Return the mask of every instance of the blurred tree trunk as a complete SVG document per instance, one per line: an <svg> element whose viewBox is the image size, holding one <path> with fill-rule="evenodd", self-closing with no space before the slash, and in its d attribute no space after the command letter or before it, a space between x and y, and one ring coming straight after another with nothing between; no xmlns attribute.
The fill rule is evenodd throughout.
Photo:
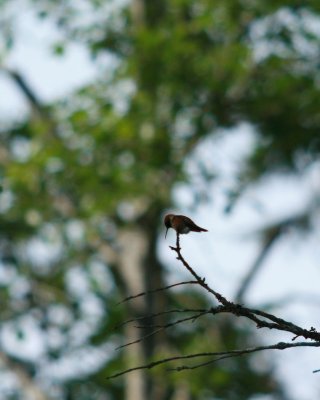
<svg viewBox="0 0 320 400"><path fill-rule="evenodd" d="M119 235L118 241L120 248L117 265L124 285L125 296L129 296L148 291L163 286L162 268L156 257L156 234L157 230L152 226L149 231L147 222L144 230L138 227L132 227L128 229L124 229ZM165 399L166 385L160 384L152 379L146 370L139 370L125 376L125 400L148 399L160 400ZM163 349L166 345L165 335L157 334L158 335L146 338L135 344L128 346L125 350L129 368L137 365L146 363L152 356L156 348L160 347ZM165 308L166 301L164 293L148 293L145 295L125 303L129 319L149 316L162 310ZM126 342L132 342L138 340L152 332L153 318L149 317L140 322L147 328L139 329L135 328L132 324L127 325L125 332ZM158 322L163 323L158 318Z"/></svg>
<svg viewBox="0 0 320 400"><path fill-rule="evenodd" d="M131 14L133 22L135 28L137 28L143 25L144 23L144 0L132 0L131 5Z"/></svg>
<svg viewBox="0 0 320 400"><path fill-rule="evenodd" d="M6 367L14 373L22 389L26 399L37 400L50 400L50 397L42 391L42 390L24 368L19 364L10 359L4 352L0 352L0 362Z"/></svg>
<svg viewBox="0 0 320 400"><path fill-rule="evenodd" d="M91 332L89 341L96 346L108 341L117 342L121 334L124 344L145 337L141 342L125 348L125 364L114 359L89 377L86 374L78 377L83 387L79 388L72 375L57 386L69 393L69 399L91 399L93 387L113 398L136 399L183 400L196 396L198 398L214 397L233 399L236 396L249 399L251 395L275 393L273 370L266 366L262 374L246 357L208 370L208 373L192 371L192 379L171 382L160 373L135 372L124 377L126 391L116 381L106 388L105 378L111 370L142 364L156 356L161 357L170 344L170 354L192 352L199 345L220 348L222 344L228 349L252 345L253 333L228 324L228 330L208 318L192 332L175 330L173 336L163 330L156 335L147 337L153 331L154 319L144 317L168 309L168 301L179 302L176 292L171 298L170 291L147 294L124 304L129 319L143 317L144 329L127 326L123 337L122 332L114 338L113 322L124 321L123 308L113 309L113 320L109 314L120 290L122 297L162 287L164 269L157 259L156 247L160 213L174 202L171 193L175 184L187 183L194 191L193 204L198 204L216 178L219 185L220 169L205 161L195 147L222 131L229 135L229 129L245 122L254 127L258 138L228 195L239 197L247 185L256 183L259 178L282 167L294 172L301 171L301 156L314 161L319 154L317 73L311 71L314 59L306 59L305 68L301 68L301 54L291 44L295 42L298 27L279 20L278 11L283 12L283 6L274 3L251 2L247 8L244 2L221 2L212 4L206 1L133 0L107 19L106 2L87 1L92 4L94 12L105 18L90 21L83 27L78 17L88 11L70 1L65 8L45 0L29 8L55 24L61 33L60 54L68 43L81 42L99 60L99 55L114 54L119 64L107 80L108 66L95 82L85 84L68 99L44 105L20 72L6 71L30 103L32 115L6 130L5 123L1 133L2 140L0 145L0 191L3 191L1 258L30 287L19 299L13 280L5 291L1 303L4 311L10 311L14 323L23 315L33 315L33 309L46 309L40 319L44 339L50 336L52 326L65 338L76 322L88 323L86 313L81 311L86 299L68 288L69 272L79 269L88 278L88 293L98 300L105 299L105 314ZM26 260L20 246L29 246L35 238L62 246L60 259L53 261L46 276L36 269L31 255ZM101 276L91 270L97 247L118 280L117 294L95 284ZM257 259L239 289L239 300L244 297L276 238L267 238L264 250ZM118 209L121 203L144 201L143 215L129 221L119 218ZM48 349L44 358L62 359L74 350L72 342ZM73 317L65 325L47 318L52 306L60 305ZM318 8L309 2L302 6L286 8L298 21L307 7L318 16ZM72 224L80 222L85 227L84 239L74 241L68 233ZM267 26L256 38L252 28L266 18L278 28L271 35ZM44 304L36 289L43 283L52 288L52 299ZM271 43L270 54L256 61L255 50L262 43ZM110 253L116 230L121 249L116 255ZM307 43L315 44L309 32L299 32ZM207 298L192 295L190 300L206 305ZM198 166L188 173L188 160L196 159ZM42 360L33 360L36 372L43 368ZM5 255L6 246L13 247L11 259ZM125 111L118 110L117 100L128 108ZM157 317L157 326L166 322ZM215 331L222 330L222 341ZM49 235L47 227L57 233ZM273 47L287 50L279 53ZM7 323L2 312L2 322ZM66 296L55 295L60 291ZM49 384L55 377L48 377Z"/></svg>
<svg viewBox="0 0 320 400"><path fill-rule="evenodd" d="M158 218L163 209L161 205L157 210L153 209L146 213L142 220L136 227L122 231L119 237L121 252L119 260L119 267L127 296L132 295L164 286L162 274L162 267L157 258L156 251ZM141 370L125 376L126 394L126 400L148 399L161 400L165 398L166 390L166 385L160 383L150 377L145 370ZM131 0L131 11L133 34L145 26L153 25L160 21L165 11L165 1ZM145 295L127 303L127 311L130 319L145 316L149 316L164 309L166 301L164 293L148 293ZM128 367L145 363L153 354L157 347L165 348L165 335L158 334L155 336L147 337L140 342L126 348L128 363ZM127 342L138 340L152 333L153 318L149 317L142 322L147 328L137 329L129 324L126 329ZM163 323L158 318L157 323ZM138 77L137 84L141 84Z"/></svg>
<svg viewBox="0 0 320 400"><path fill-rule="evenodd" d="M144 232L137 229L125 230L119 236L120 253L119 256L119 268L125 288L126 295L131 295L146 291L144 280L143 261L147 250L148 242ZM143 399L148 399L147 392L146 371L140 370L127 375L125 379L125 386L126 400ZM142 342L129 346L125 349L128 362L128 368L132 367L138 364L145 362L145 342ZM147 305L145 297L140 297L131 302L126 303L128 315L130 319L136 317L141 316L147 313ZM125 334L127 342L138 340L141 336L140 331L133 327L132 324L127 325Z"/></svg>

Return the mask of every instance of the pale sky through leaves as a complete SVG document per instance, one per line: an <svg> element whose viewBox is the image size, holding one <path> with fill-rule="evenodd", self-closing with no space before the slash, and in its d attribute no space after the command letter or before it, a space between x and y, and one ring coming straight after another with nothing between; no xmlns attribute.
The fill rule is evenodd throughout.
<svg viewBox="0 0 320 400"><path fill-rule="evenodd" d="M310 196L319 190L320 166L315 164L304 176L296 177L280 176L268 179L245 193L230 215L225 215L223 211L226 200L226 192L233 183L233 175L254 139L252 128L243 123L237 131L208 140L196 151L208 168L219 169L222 177L207 189L210 201L190 211L192 187L178 187L176 193L177 202L181 207L175 211L189 214L198 224L210 230L207 234L194 234L182 237L183 254L199 274L205 276L208 282L214 289L231 298L258 251L260 242L254 232L266 224L309 206ZM290 228L276 244L266 263L248 293L247 301L256 307L269 303L279 302L273 312L308 329L312 326L319 330L319 318L320 296L319 287L320 231L315 228L311 233L300 233ZM68 46L65 57L57 58L49 53L47 44L56 39L53 27L42 22L41 35L38 35L37 22L32 15L26 13L21 16L18 24L20 37L14 50L7 59L7 66L21 71L43 101L59 98L94 77L96 71L84 49L79 46ZM276 359L280 376L286 381L292 400L314 400L320 396L320 374L312 374L312 370L320 369L320 362L317 349L294 349L281 352L270 352L266 355ZM27 110L24 100L3 71L0 75L0 115L3 120L19 117ZM165 241L161 235L158 252L170 270L170 281L178 281L187 276L167 246L174 243L174 235L171 231ZM291 339L287 335L260 330L256 332L266 344ZM196 158L189 161L188 167L197 184ZM13 345L4 331L0 340L9 347ZM35 353L35 337L27 343L30 347L25 351ZM41 347L37 346L37 351L41 351Z"/></svg>

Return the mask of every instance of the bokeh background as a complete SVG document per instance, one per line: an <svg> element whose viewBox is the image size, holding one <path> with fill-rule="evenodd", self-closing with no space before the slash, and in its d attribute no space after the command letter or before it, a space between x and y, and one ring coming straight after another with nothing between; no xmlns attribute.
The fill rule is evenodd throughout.
<svg viewBox="0 0 320 400"><path fill-rule="evenodd" d="M58 400L190 400L194 399L253 400L314 400L320 396L320 376L311 372L320 368L318 349L274 351L224 361L204 368L177 373L162 366L149 371L141 370L114 380L105 379L118 371L165 357L205 351L222 351L292 340L289 335L257 330L252 324L233 316L202 317L193 323L180 324L157 333L132 346L117 350L118 346L153 332L155 326L175 321L181 314L150 316L171 309L198 309L214 303L201 290L186 286L151 294L117 306L124 297L190 278L168 247L176 240L172 231L164 241L163 215L168 211L187 214L210 232L182 237L183 254L201 276L205 276L210 285L229 299L272 312L306 328L319 328L319 286L320 116L319 67L320 5L318 1L202 0L1 0L0 5L0 323L0 399ZM127 319L145 317L141 330L132 324L120 325Z"/></svg>

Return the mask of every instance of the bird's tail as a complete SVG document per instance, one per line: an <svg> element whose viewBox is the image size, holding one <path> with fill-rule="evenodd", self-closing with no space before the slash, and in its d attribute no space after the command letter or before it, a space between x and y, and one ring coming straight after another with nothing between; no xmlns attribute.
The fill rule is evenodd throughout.
<svg viewBox="0 0 320 400"><path fill-rule="evenodd" d="M193 226L192 231L199 232L208 232L208 230L197 226L198 227L194 227Z"/></svg>

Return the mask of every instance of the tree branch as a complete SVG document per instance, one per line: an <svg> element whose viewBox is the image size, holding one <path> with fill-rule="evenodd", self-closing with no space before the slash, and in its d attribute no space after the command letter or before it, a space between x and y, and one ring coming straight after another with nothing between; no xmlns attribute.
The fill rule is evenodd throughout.
<svg viewBox="0 0 320 400"><path fill-rule="evenodd" d="M257 352L265 350L283 350L288 348L299 347L320 347L320 343L310 342L302 342L292 343L280 342L272 345L264 346L260 346L246 349L236 350L217 352L208 352L198 353L181 356L177 356L165 358L143 365L131 368L109 376L108 375L107 379L112 379L126 374L136 370L145 369L151 369L159 365L172 362L177 361L196 358L203 357L219 357L204 363L189 367L183 366L171 369L169 370L176 370L191 369L200 367L220 360L221 359L235 357L250 353Z"/></svg>
<svg viewBox="0 0 320 400"><path fill-rule="evenodd" d="M143 320L165 315L175 313L199 312L197 313L206 312L209 310L205 309L171 309L173 310L169 310L151 314L146 316L139 317L130 319L123 322L115 327L115 329L119 328L129 323L136 322Z"/></svg>
<svg viewBox="0 0 320 400"><path fill-rule="evenodd" d="M219 293L211 288L194 270L187 262L181 254L180 240L180 236L177 232L176 243L176 247L169 247L177 253L177 258L192 275L196 281L182 282L179 284L193 283L197 283L216 299L221 304L206 310L171 310L153 314L153 317L170 313L196 311L199 313L188 317L180 319L164 325L153 325L148 327L159 328L137 340L118 347L118 349L137 343L158 332L165 329L187 321L193 321L206 314L210 314L215 315L221 313L230 313L238 317L242 316L254 322L258 328L267 328L292 333L294 336L291 343L280 342L276 344L267 346L261 346L245 349L217 352L210 352L200 353L164 358L141 366L133 367L112 375L108 379L115 378L133 371L144 369L150 369L156 366L174 361L202 357L214 357L214 359L193 365L182 365L169 370L180 371L187 369L193 369L208 365L223 359L265 350L282 350L295 347L320 347L320 334L315 328L305 329L274 315L258 309L252 309L229 301ZM302 342L292 343L298 337L313 340L313 342ZM146 317L128 320L123 323L135 322L148 318ZM165 290L178 285L174 284L154 291ZM131 296L125 300L134 298L148 293L145 292L135 296ZM146 326L140 325L136 328L146 328ZM318 372L318 369L313 372Z"/></svg>
<svg viewBox="0 0 320 400"><path fill-rule="evenodd" d="M171 249L177 253L177 259L181 261L182 263L194 277L199 284L208 292L212 294L220 303L224 305L227 305L232 304L226 300L222 295L215 291L211 288L205 283L205 278L201 278L192 268L186 261L183 257L181 253L180 241L180 237L179 233L177 233L176 240L176 247L170 246Z"/></svg>
<svg viewBox="0 0 320 400"><path fill-rule="evenodd" d="M310 330L304 329L292 323L268 313L257 309L251 309L229 301L219 293L214 290L206 283L204 278L202 279L193 269L182 256L180 244L180 236L177 232L176 247L169 246L171 249L177 253L177 258L195 278L202 287L219 301L223 307L213 308L211 309L213 314L224 312L232 313L237 316L243 316L255 322L258 328L263 328L275 329L292 333L295 335L295 338L300 336L309 339L320 342L320 333L316 331L312 326ZM271 321L273 322L266 321L266 319Z"/></svg>
<svg viewBox="0 0 320 400"><path fill-rule="evenodd" d="M182 365L175 368L169 368L168 371L178 371L196 369L200 367L209 365L216 362L224 359L237 357L243 355L266 350L283 350L288 348L297 347L320 347L320 343L302 342L294 343L290 343L280 342L273 345L264 346L260 346L246 349L212 353L211 355L218 357L211 360L193 365L190 366Z"/></svg>
<svg viewBox="0 0 320 400"><path fill-rule="evenodd" d="M47 121L49 119L49 115L39 98L35 92L20 72L1 66L1 69L7 73L15 83L20 90L23 94L31 106L33 110L37 112L38 115L42 118Z"/></svg>
<svg viewBox="0 0 320 400"><path fill-rule="evenodd" d="M192 320L193 322L200 317L206 314L210 313L210 310L206 310L198 314L188 317L163 325L137 326L137 328L144 328L148 327L148 328L152 327L157 328L157 329L146 335L141 337L140 338L136 340L117 347L116 350L129 346L133 344L139 343L145 339L152 336L160 331L161 331L167 328L174 326L183 322L189 321Z"/></svg>
<svg viewBox="0 0 320 400"><path fill-rule="evenodd" d="M138 294L130 296L127 297L118 303L116 304L118 305L139 297L143 296L147 294L154 293L162 291L175 287L188 284L198 284L198 281L187 281L185 282L181 282L166 286L167 287L158 288L153 290L145 291L142 292Z"/></svg>

